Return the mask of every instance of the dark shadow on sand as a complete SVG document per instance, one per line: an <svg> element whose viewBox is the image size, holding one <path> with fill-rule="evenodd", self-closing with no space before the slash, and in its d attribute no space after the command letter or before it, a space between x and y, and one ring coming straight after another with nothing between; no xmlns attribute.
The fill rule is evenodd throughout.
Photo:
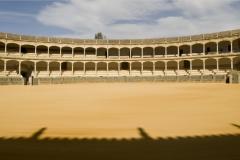
<svg viewBox="0 0 240 160"><path fill-rule="evenodd" d="M85 138L81 139L73 138L74 139L66 138L39 138L47 128L43 128L35 132L31 137L9 138L0 138L0 160L240 160L240 134L230 135L232 134L204 136L188 137L162 138L153 139L143 128L138 128L139 134L142 138L134 139L89 139Z"/></svg>

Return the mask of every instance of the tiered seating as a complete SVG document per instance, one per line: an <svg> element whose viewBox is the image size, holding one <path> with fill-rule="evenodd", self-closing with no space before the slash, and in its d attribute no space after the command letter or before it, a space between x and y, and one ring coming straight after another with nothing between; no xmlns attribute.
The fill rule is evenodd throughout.
<svg viewBox="0 0 240 160"><path fill-rule="evenodd" d="M120 56L120 59L129 59L129 56Z"/></svg>
<svg viewBox="0 0 240 160"><path fill-rule="evenodd" d="M97 59L106 59L106 56L97 56Z"/></svg>
<svg viewBox="0 0 240 160"><path fill-rule="evenodd" d="M192 75L195 76L193 75L199 76L203 75L202 74L199 70L193 70L189 71L191 75Z"/></svg>
<svg viewBox="0 0 240 160"><path fill-rule="evenodd" d="M61 75L60 71L51 71L50 73L50 77L59 77Z"/></svg>
<svg viewBox="0 0 240 160"><path fill-rule="evenodd" d="M74 58L84 58L84 55L83 54L79 55L81 54L76 54L75 53Z"/></svg>
<svg viewBox="0 0 240 160"><path fill-rule="evenodd" d="M142 73L143 76L152 76L153 75L152 71L150 71L144 70Z"/></svg>
<svg viewBox="0 0 240 160"><path fill-rule="evenodd" d="M49 72L47 71L38 71L37 73L37 77L49 77Z"/></svg>
<svg viewBox="0 0 240 160"><path fill-rule="evenodd" d="M114 76L118 76L118 71L114 70L110 70L108 73L109 75Z"/></svg>
<svg viewBox="0 0 240 160"><path fill-rule="evenodd" d="M165 72L164 70L165 76L176 76L177 75L175 71L173 70L166 70Z"/></svg>
<svg viewBox="0 0 240 160"><path fill-rule="evenodd" d="M53 58L55 57L58 58L62 56L59 54L50 54L50 57L54 57Z"/></svg>
<svg viewBox="0 0 240 160"><path fill-rule="evenodd" d="M9 71L0 71L0 77L4 77L9 74Z"/></svg>
<svg viewBox="0 0 240 160"><path fill-rule="evenodd" d="M96 71L86 71L86 76L96 76Z"/></svg>
<svg viewBox="0 0 240 160"><path fill-rule="evenodd" d="M38 52L37 57L48 57L48 54L46 53L39 53Z"/></svg>
<svg viewBox="0 0 240 160"><path fill-rule="evenodd" d="M186 76L190 74L185 70L179 70L178 73L179 76Z"/></svg>
<svg viewBox="0 0 240 160"><path fill-rule="evenodd" d="M129 71L127 70L121 70L120 72L120 76L129 76Z"/></svg>
<svg viewBox="0 0 240 160"><path fill-rule="evenodd" d="M140 76L141 75L141 71L139 70L131 70L131 76Z"/></svg>
<svg viewBox="0 0 240 160"><path fill-rule="evenodd" d="M36 54L34 53L27 53L22 55L25 57L36 57Z"/></svg>
<svg viewBox="0 0 240 160"><path fill-rule="evenodd" d="M86 55L86 57L84 58L89 59L96 59L96 55Z"/></svg>
<svg viewBox="0 0 240 160"><path fill-rule="evenodd" d="M11 77L19 77L20 75L16 72L18 71L9 71L8 76Z"/></svg>
<svg viewBox="0 0 240 160"><path fill-rule="evenodd" d="M119 59L119 57L117 56L109 56L109 59Z"/></svg>
<svg viewBox="0 0 240 160"><path fill-rule="evenodd" d="M227 71L225 70L213 70L213 72L217 75L226 75L227 73Z"/></svg>
<svg viewBox="0 0 240 160"><path fill-rule="evenodd" d="M62 57L65 58L72 58L72 54L63 54Z"/></svg>
<svg viewBox="0 0 240 160"><path fill-rule="evenodd" d="M13 52L15 53L8 53L9 56L18 56L16 57L21 56L21 54L17 52Z"/></svg>
<svg viewBox="0 0 240 160"><path fill-rule="evenodd" d="M107 76L108 75L107 71L97 71L97 76Z"/></svg>
<svg viewBox="0 0 240 160"><path fill-rule="evenodd" d="M159 76L157 75L161 76L164 76L165 75L164 71L156 70L154 73L154 75Z"/></svg>
<svg viewBox="0 0 240 160"><path fill-rule="evenodd" d="M83 76L84 75L84 71L74 71L74 76Z"/></svg>
<svg viewBox="0 0 240 160"><path fill-rule="evenodd" d="M62 76L66 77L70 77L73 76L73 72L71 71L62 71Z"/></svg>
<svg viewBox="0 0 240 160"><path fill-rule="evenodd" d="M213 71L205 69L205 72L204 70L200 70L200 72L204 75L213 75L215 73Z"/></svg>

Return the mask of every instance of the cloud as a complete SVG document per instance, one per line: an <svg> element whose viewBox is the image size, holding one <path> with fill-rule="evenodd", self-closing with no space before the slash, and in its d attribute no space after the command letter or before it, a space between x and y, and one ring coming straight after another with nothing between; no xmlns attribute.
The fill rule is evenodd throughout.
<svg viewBox="0 0 240 160"><path fill-rule="evenodd" d="M37 20L43 24L49 26L53 26L69 30L71 34L75 36L78 35L84 38L92 38L95 32L102 32L107 35L108 38L144 38L192 34L196 34L204 32L211 32L236 28L240 27L240 18L239 20L240 11L237 6L239 6L240 2L239 0L164 0L120 0L116 1L108 0L66 0L61 2L53 2L42 10L41 10L37 16Z"/></svg>

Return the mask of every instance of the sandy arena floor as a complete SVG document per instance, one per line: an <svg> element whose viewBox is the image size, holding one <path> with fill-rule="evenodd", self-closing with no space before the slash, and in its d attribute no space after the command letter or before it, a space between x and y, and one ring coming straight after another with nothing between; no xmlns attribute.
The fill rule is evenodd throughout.
<svg viewBox="0 0 240 160"><path fill-rule="evenodd" d="M185 136L239 133L239 129L231 125L231 123L240 124L240 85L212 84L188 84L166 83L99 83L93 84L82 83L84 84L62 85L34 86L0 86L0 137L30 136L34 132L43 127L48 127L44 136L63 137L94 137L98 138L102 137L111 138L109 137L122 138L139 137L137 128L142 126L152 137Z"/></svg>

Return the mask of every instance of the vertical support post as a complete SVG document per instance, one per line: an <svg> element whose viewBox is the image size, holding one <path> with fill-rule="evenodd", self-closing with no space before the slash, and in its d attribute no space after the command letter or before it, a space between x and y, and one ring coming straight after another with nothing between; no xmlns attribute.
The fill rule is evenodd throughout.
<svg viewBox="0 0 240 160"><path fill-rule="evenodd" d="M21 43L19 46L19 52L20 56L24 55L21 53Z"/></svg>
<svg viewBox="0 0 240 160"><path fill-rule="evenodd" d="M4 72L6 72L7 61L5 59L4 62Z"/></svg>
<svg viewBox="0 0 240 160"><path fill-rule="evenodd" d="M120 75L120 64L122 63L118 63L118 75Z"/></svg>
<svg viewBox="0 0 240 160"><path fill-rule="evenodd" d="M5 45L5 54L8 55L7 50L7 42Z"/></svg>
<svg viewBox="0 0 240 160"><path fill-rule="evenodd" d="M167 63L169 62L165 61L165 71L168 70Z"/></svg>
<svg viewBox="0 0 240 160"><path fill-rule="evenodd" d="M60 57L62 57L62 47L60 47Z"/></svg>
<svg viewBox="0 0 240 160"><path fill-rule="evenodd" d="M48 47L48 57L50 57L50 47L48 45L47 49Z"/></svg>
<svg viewBox="0 0 240 160"><path fill-rule="evenodd" d="M129 47L130 50L129 55L129 59L131 59L132 55L131 57L132 53L132 49L130 48Z"/></svg>
<svg viewBox="0 0 240 160"><path fill-rule="evenodd" d="M72 62L72 75L74 75L74 62Z"/></svg>
<svg viewBox="0 0 240 160"><path fill-rule="evenodd" d="M164 55L166 59L167 55L167 47L165 47L165 55Z"/></svg>
<svg viewBox="0 0 240 160"><path fill-rule="evenodd" d="M152 75L156 74L155 73L155 62L153 62L153 71Z"/></svg>
<svg viewBox="0 0 240 160"><path fill-rule="evenodd" d="M37 67L36 66L37 62L35 60L34 65L34 76L37 77Z"/></svg>
<svg viewBox="0 0 240 160"><path fill-rule="evenodd" d="M37 46L35 46L35 55L37 58Z"/></svg>
<svg viewBox="0 0 240 160"><path fill-rule="evenodd" d="M72 58L74 58L74 48L72 48Z"/></svg>
<svg viewBox="0 0 240 160"><path fill-rule="evenodd" d="M86 48L83 48L84 52L84 60L86 57Z"/></svg>
<svg viewBox="0 0 240 160"><path fill-rule="evenodd" d="M192 74L192 67L193 69L192 64L192 60L190 60L190 74Z"/></svg>
<svg viewBox="0 0 240 160"><path fill-rule="evenodd" d="M121 55L120 52L121 52L119 48L118 49L118 58L119 60Z"/></svg>
<svg viewBox="0 0 240 160"><path fill-rule="evenodd" d="M106 58L109 59L109 48L107 48L107 54L106 52L107 56Z"/></svg>
<svg viewBox="0 0 240 160"><path fill-rule="evenodd" d="M60 77L62 74L62 62L58 63L61 65L59 67L60 71Z"/></svg>
<svg viewBox="0 0 240 160"><path fill-rule="evenodd" d="M84 61L83 66L83 70L85 76L86 74L86 63Z"/></svg>
<svg viewBox="0 0 240 160"><path fill-rule="evenodd" d="M231 51L230 51L232 55L233 51L233 41L232 39L230 43L232 44L230 44L231 46L230 45L231 49L230 47Z"/></svg>
<svg viewBox="0 0 240 160"><path fill-rule="evenodd" d="M177 47L177 57L179 57L180 49L179 44Z"/></svg>
<svg viewBox="0 0 240 160"><path fill-rule="evenodd" d="M19 61L19 75L21 75L21 61Z"/></svg>
<svg viewBox="0 0 240 160"><path fill-rule="evenodd" d="M141 48L141 58L143 58L143 48Z"/></svg>
<svg viewBox="0 0 240 160"><path fill-rule="evenodd" d="M192 56L192 44L190 44L190 56Z"/></svg>
<svg viewBox="0 0 240 160"><path fill-rule="evenodd" d="M219 69L219 59L216 59L217 63L217 72Z"/></svg>
<svg viewBox="0 0 240 160"><path fill-rule="evenodd" d="M50 75L50 64L51 63L47 62L47 70L49 77Z"/></svg>
<svg viewBox="0 0 240 160"><path fill-rule="evenodd" d="M216 42L217 52L218 55L219 53L219 47L218 42Z"/></svg>
<svg viewBox="0 0 240 160"><path fill-rule="evenodd" d="M231 58L231 70L233 70L233 58Z"/></svg>
<svg viewBox="0 0 240 160"><path fill-rule="evenodd" d="M203 55L205 55L205 51L206 51L205 47L205 43L203 43ZM204 60L204 62L205 62L205 61Z"/></svg>

